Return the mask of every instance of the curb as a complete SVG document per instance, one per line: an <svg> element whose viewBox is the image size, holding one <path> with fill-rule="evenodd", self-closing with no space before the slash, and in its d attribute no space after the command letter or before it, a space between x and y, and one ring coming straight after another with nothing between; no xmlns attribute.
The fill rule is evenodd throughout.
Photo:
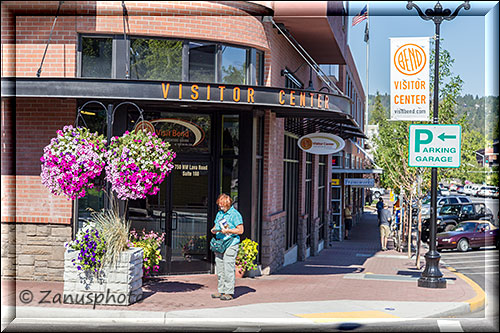
<svg viewBox="0 0 500 333"><path fill-rule="evenodd" d="M472 287L475 292L476 292L476 296L472 298L463 302L469 305L470 312L475 312L484 309L485 305L485 298L486 298L484 290L474 281L463 274L456 271L453 267L447 266L446 268L451 272L463 280Z"/></svg>

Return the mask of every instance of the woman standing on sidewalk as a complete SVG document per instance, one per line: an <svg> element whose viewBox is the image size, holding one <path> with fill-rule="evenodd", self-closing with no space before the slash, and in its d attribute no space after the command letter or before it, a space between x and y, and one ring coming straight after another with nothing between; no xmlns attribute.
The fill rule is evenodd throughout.
<svg viewBox="0 0 500 333"><path fill-rule="evenodd" d="M352 205L349 204L344 210L345 226L345 237L344 239L348 240L349 238L349 231L351 230L352 226Z"/></svg>
<svg viewBox="0 0 500 333"><path fill-rule="evenodd" d="M243 234L244 231L242 217L240 213L232 206L233 200L226 194L221 194L218 198L216 202L219 208L219 212L217 214L214 222L214 226L211 230L212 234L216 234L216 238L232 238L230 244L223 253L218 252L214 252L215 256L216 270L218 281L218 292L211 295L214 298L219 298L222 300L229 300L233 299L235 284L235 262L239 247L240 239L239 235Z"/></svg>

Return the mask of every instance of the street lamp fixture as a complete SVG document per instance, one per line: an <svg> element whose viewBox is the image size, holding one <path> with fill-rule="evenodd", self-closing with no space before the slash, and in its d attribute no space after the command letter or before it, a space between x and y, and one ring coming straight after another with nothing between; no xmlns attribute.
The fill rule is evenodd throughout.
<svg viewBox="0 0 500 333"><path fill-rule="evenodd" d="M418 286L428 288L446 288L446 282L439 268L440 255L436 249L436 230L437 198L437 167L431 167L431 181L430 242L429 251L425 254L426 263L425 268L418 280ZM416 9L420 17L426 21L432 20L435 25L435 55L434 78L433 118L433 124L438 124L439 70L439 52L440 30L440 24L445 20L450 21L454 19L462 8L466 10L470 9L469 1L465 1L452 13L450 9L444 9L438 1L433 9L428 9L424 12L415 4L409 0L406 8L409 10Z"/></svg>

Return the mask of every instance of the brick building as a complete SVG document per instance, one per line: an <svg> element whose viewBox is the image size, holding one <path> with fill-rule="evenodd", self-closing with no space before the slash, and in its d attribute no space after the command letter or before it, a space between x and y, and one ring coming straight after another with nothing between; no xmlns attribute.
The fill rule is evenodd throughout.
<svg viewBox="0 0 500 333"><path fill-rule="evenodd" d="M342 178L360 176L367 163L362 148L365 97L347 41L347 19L343 2L330 1L306 2L232 1L225 2L115 1L3 1L2 6L2 202L2 277L42 280L62 280L64 246L89 217L87 208L101 209L107 204L103 193L96 190L79 200L71 201L53 195L40 182L40 159L44 148L63 126L77 124L111 137L133 129L140 120L149 123L177 151L176 168L164 183L156 196L129 202L127 214L134 228L165 232L167 236L163 248L162 274L213 273L213 257L206 245L198 255L187 255L181 250L188 239L208 236L216 213L215 200L219 193L231 194L244 219L245 233L242 238L251 238L259 243L259 262L262 274L269 274L283 266L316 254L329 245L333 222L341 226L341 219L332 220L347 202L355 204L355 213L360 214L363 201L362 189L343 186L339 202L332 206L332 155L311 154L299 149L297 142L301 136L318 132L335 134L345 140L345 149L335 156L341 160ZM351 169L360 170L349 175Z"/></svg>

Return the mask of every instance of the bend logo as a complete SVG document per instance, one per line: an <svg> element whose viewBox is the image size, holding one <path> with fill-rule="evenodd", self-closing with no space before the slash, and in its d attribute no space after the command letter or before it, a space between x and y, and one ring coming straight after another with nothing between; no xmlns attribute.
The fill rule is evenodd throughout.
<svg viewBox="0 0 500 333"><path fill-rule="evenodd" d="M345 145L345 141L341 138L335 135L328 133L314 133L303 136L299 139L297 143L300 149L309 153L314 154L323 155L332 154L342 150Z"/></svg>
<svg viewBox="0 0 500 333"><path fill-rule="evenodd" d="M425 67L427 61L425 52L423 48L415 44L410 43L402 46L395 52L394 57L394 64L396 69L401 73L405 75L413 75L417 74L422 71Z"/></svg>
<svg viewBox="0 0 500 333"><path fill-rule="evenodd" d="M154 125L151 122L147 121L141 121L135 126L134 131L136 132L141 129L142 130L152 133L156 132L155 131Z"/></svg>
<svg viewBox="0 0 500 333"><path fill-rule="evenodd" d="M141 121L135 126L134 130L142 129L146 131L154 133L172 143L177 143L182 142L184 143L192 141L192 146L195 147L204 141L205 137L205 131L197 125L188 121L177 119L164 118L148 121ZM177 125L183 127L187 130L181 130L170 127L164 129L154 127L163 124ZM192 139L191 133L194 137Z"/></svg>

